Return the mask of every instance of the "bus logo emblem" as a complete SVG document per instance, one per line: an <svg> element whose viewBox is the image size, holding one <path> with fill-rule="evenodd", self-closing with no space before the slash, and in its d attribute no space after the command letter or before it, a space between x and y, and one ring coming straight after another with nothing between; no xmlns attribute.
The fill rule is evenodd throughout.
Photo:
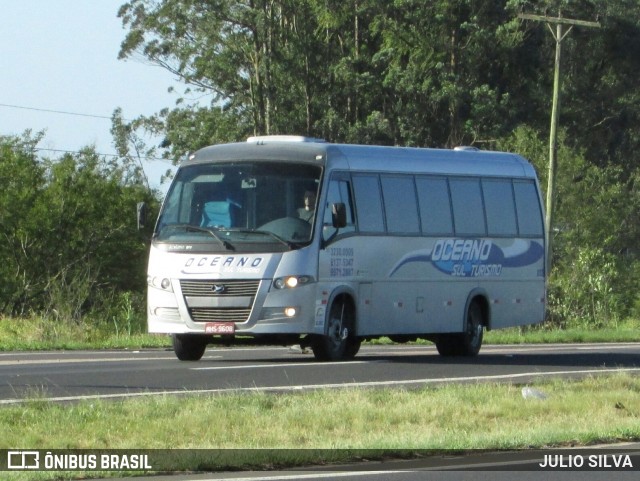
<svg viewBox="0 0 640 481"><path fill-rule="evenodd" d="M214 294L221 294L225 292L226 291L226 287L223 285L219 284L215 284L212 286L212 290Z"/></svg>

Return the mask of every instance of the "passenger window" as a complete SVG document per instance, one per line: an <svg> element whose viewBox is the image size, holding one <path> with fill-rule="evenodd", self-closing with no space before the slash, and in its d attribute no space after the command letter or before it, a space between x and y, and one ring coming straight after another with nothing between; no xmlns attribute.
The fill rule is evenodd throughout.
<svg viewBox="0 0 640 481"><path fill-rule="evenodd" d="M358 228L360 232L384 232L385 230L382 208L380 189L377 175L353 175L353 181Z"/></svg>
<svg viewBox="0 0 640 481"><path fill-rule="evenodd" d="M386 223L388 232L395 233L418 233L420 229L414 183L412 176L381 176L381 182L384 200Z"/></svg>
<svg viewBox="0 0 640 481"><path fill-rule="evenodd" d="M515 194L516 208L519 231L519 235L525 237L541 237L543 234L543 227L542 214L536 187L533 182L517 181L513 184Z"/></svg>
<svg viewBox="0 0 640 481"><path fill-rule="evenodd" d="M417 177L416 182L421 220L422 224L422 233L429 235L453 235L453 224L450 201L448 184L446 178Z"/></svg>
<svg viewBox="0 0 640 481"><path fill-rule="evenodd" d="M450 179L451 197L452 200L455 234L459 236L482 236L486 235L486 231L480 183L479 179Z"/></svg>
<svg viewBox="0 0 640 481"><path fill-rule="evenodd" d="M516 216L512 184L510 180L500 179L482 179L482 186L486 213L488 236L513 236L517 235L517 229Z"/></svg>

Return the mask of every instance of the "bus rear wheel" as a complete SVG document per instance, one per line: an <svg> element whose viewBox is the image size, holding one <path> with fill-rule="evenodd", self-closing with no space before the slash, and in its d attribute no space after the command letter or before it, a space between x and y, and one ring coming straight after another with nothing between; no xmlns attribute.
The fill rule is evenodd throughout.
<svg viewBox="0 0 640 481"><path fill-rule="evenodd" d="M201 359L204 354L208 343L206 337L198 335L182 334L174 334L172 337L172 342L175 355L181 361L197 361Z"/></svg>
<svg viewBox="0 0 640 481"><path fill-rule="evenodd" d="M321 361L335 361L348 360L354 358L360 348L361 342L355 335L355 312L352 304L345 299L333 303L328 319L327 334L323 335L314 336L310 343L316 360Z"/></svg>
<svg viewBox="0 0 640 481"><path fill-rule="evenodd" d="M484 330L482 308L478 302L473 302L468 306L465 327L465 331L461 333L439 335L435 340L436 347L440 355L445 356L465 356L469 357L477 355L481 349L483 338L483 328Z"/></svg>

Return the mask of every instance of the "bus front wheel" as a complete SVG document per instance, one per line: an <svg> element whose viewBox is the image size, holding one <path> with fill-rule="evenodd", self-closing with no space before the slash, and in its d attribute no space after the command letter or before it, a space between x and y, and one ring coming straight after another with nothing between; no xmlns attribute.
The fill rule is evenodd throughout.
<svg viewBox="0 0 640 481"><path fill-rule="evenodd" d="M197 361L201 359L207 347L207 338L199 335L181 334L174 334L172 337L172 342L175 355L181 361Z"/></svg>
<svg viewBox="0 0 640 481"><path fill-rule="evenodd" d="M339 361L352 359L358 352L362 341L355 336L355 313L352 303L345 299L333 303L328 319L327 333L324 335L315 335L311 341L311 347L317 361Z"/></svg>

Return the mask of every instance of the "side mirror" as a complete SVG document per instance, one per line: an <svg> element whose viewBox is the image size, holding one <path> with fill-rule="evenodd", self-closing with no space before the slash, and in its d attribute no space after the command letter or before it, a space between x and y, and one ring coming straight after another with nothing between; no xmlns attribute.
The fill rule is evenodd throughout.
<svg viewBox="0 0 640 481"><path fill-rule="evenodd" d="M331 205L332 211L332 226L335 228L344 228L347 224L346 207L344 203L335 203Z"/></svg>
<svg viewBox="0 0 640 481"><path fill-rule="evenodd" d="M137 226L138 230L142 230L145 226L147 221L147 217L148 209L146 202L139 202L137 205Z"/></svg>

